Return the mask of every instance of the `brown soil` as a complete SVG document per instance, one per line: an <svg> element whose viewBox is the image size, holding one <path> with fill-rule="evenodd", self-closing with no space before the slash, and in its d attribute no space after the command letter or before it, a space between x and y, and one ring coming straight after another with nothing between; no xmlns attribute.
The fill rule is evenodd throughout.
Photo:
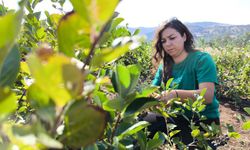
<svg viewBox="0 0 250 150"><path fill-rule="evenodd" d="M244 115L248 121L250 118L250 117L245 115L246 114L242 112L231 107L231 105L225 103L221 105L220 104L221 122L222 134L227 134L227 131L226 124L232 124L236 132L240 133L241 137L237 139L231 138L230 139L227 144L223 146L218 148L220 150L250 150L250 131L248 130L249 131L242 130L242 126L243 122L238 118L242 115Z"/></svg>

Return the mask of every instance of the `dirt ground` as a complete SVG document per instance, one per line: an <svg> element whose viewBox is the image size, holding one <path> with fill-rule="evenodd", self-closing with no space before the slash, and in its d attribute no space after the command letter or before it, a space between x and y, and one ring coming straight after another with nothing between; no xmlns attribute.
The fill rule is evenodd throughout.
<svg viewBox="0 0 250 150"><path fill-rule="evenodd" d="M231 138L230 139L227 144L223 146L218 148L220 150L250 150L250 131L248 131L242 130L242 121L240 121L239 116L240 118L241 114L245 115L245 114L231 107L229 104L225 103L220 105L221 121L222 134L227 134L227 131L226 124L230 124L234 126L235 131L241 134L241 137L237 139ZM249 116L245 116L248 121L250 118Z"/></svg>

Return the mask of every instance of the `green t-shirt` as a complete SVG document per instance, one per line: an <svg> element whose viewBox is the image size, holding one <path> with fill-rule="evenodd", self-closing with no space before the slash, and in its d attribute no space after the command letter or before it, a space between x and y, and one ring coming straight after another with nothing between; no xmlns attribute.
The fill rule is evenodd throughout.
<svg viewBox="0 0 250 150"><path fill-rule="evenodd" d="M207 53L199 51L195 51L189 53L185 60L178 64L174 64L172 71L172 76L174 79L171 84L172 87L176 87L176 89L190 90L194 90L198 89L198 85L203 82L213 82L216 84L218 84L216 68L215 64L211 56ZM207 104L205 110L200 113L205 116L210 119L216 118L219 118L219 104L214 92L214 96L213 101L211 104ZM161 85L162 79L162 75L163 67L164 66L160 65L157 71L154 79L152 83L152 85L159 86ZM191 112L186 111L186 115L191 118Z"/></svg>

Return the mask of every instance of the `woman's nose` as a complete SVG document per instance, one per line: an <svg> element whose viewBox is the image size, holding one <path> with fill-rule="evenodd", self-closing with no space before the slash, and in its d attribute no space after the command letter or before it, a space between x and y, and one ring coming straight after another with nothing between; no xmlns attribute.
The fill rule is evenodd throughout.
<svg viewBox="0 0 250 150"><path fill-rule="evenodd" d="M170 46L171 44L172 43L168 40L166 40L165 44L164 42L165 46Z"/></svg>

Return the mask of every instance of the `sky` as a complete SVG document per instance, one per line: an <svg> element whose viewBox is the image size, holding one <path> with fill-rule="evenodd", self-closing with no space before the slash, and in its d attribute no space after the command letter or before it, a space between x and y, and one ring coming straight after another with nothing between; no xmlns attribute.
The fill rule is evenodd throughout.
<svg viewBox="0 0 250 150"><path fill-rule="evenodd" d="M125 19L124 24L128 23L128 26L133 27L153 27L157 26L166 20L172 17L176 17L180 20L184 22L196 22L207 21L238 25L250 24L250 0L122 0L115 10L120 13L120 17L122 17ZM54 9L50 4L50 0L44 0L37 6L37 10L47 10L53 13L59 13L59 11ZM6 6L8 6L11 8L17 8L17 0L3 0ZM72 7L68 0L66 0L64 7L64 11L71 11Z"/></svg>

